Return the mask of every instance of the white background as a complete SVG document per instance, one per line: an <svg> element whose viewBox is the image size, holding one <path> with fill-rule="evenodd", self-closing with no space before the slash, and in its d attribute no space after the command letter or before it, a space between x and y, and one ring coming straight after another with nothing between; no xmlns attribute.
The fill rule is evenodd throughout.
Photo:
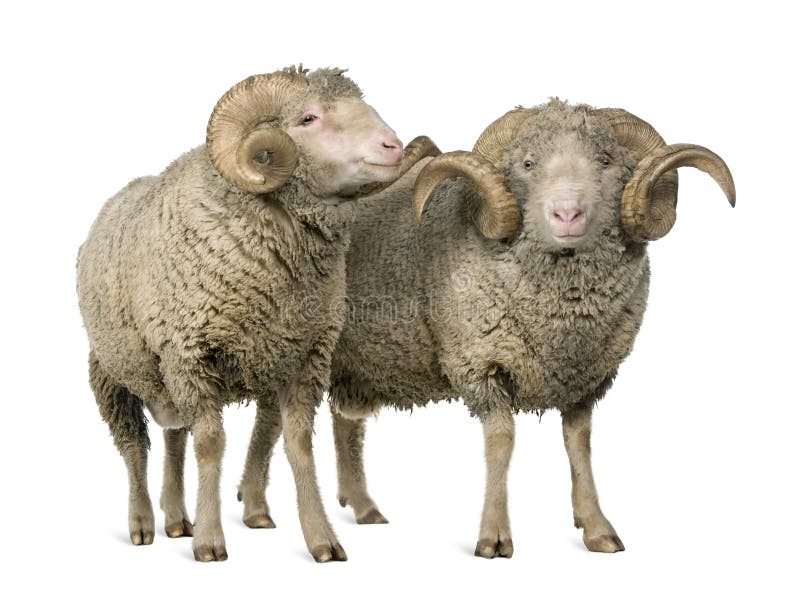
<svg viewBox="0 0 800 591"><path fill-rule="evenodd" d="M2 586L79 583L83 588L215 588L240 586L338 589L475 588L597 589L798 588L798 336L797 289L798 156L797 21L780 3L719 3L510 2L494 0L484 3L348 2L170 3L6 3L0 14L2 218L2 376ZM595 416L594 463L602 504L628 549L619 555L586 552L571 522L569 472L557 413L519 417L509 487L515 554L511 560L473 558L482 501L483 467L481 429L459 402L404 414L387 411L369 422L367 464L371 492L391 524L357 527L349 510L338 507L329 414L324 406L318 417L315 450L324 502L350 560L341 564L315 565L304 548L296 513L293 483L282 448L275 453L268 497L278 529L249 531L241 523L235 493L254 413L253 407L231 407L224 416L228 439L222 484L223 522L230 559L222 564L195 564L189 539L167 540L158 512L155 544L134 548L127 539L127 477L87 383L87 346L73 289L75 254L102 202L135 176L157 173L181 153L203 141L207 118L217 98L236 81L301 61L309 67L344 66L403 141L427 133L445 150L469 148L486 124L516 104L535 105L552 96L608 107L623 107L651 122L669 142L700 142L725 157L737 182L739 205L732 211L711 178L684 168L677 225L670 235L650 247L653 275L649 308L634 351ZM150 491L157 506L162 447L159 429L151 424ZM195 464L188 456L188 505L193 516Z"/></svg>

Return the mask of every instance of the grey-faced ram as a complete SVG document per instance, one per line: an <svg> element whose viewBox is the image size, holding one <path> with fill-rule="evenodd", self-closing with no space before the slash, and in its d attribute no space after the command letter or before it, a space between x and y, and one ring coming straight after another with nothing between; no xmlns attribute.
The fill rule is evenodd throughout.
<svg viewBox="0 0 800 591"><path fill-rule="evenodd" d="M703 147L685 144L667 145L648 123L620 109L595 109L554 100L540 108L512 110L487 128L471 152L448 153L418 165L378 197L360 202L347 261L347 292L351 310L333 356L330 398L338 464L340 503L351 505L359 523L381 523L386 521L367 492L363 463L364 419L387 404L401 409L460 397L483 424L488 478L476 556L511 556L513 549L507 506L506 477L514 440L514 413L557 409L562 413L564 439L571 468L574 519L589 550L611 553L625 548L600 508L592 474L589 444L593 404L605 394L634 343L645 308L649 282L647 242L665 236L675 220L678 166L695 166L711 174L734 205L734 183L724 161Z"/></svg>

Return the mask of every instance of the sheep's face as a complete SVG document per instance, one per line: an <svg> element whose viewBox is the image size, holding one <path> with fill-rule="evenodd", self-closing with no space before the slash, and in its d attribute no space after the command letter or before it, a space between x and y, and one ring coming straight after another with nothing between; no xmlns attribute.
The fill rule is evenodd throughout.
<svg viewBox="0 0 800 591"><path fill-rule="evenodd" d="M403 147L393 130L383 121L374 109L358 97L350 96L324 100L317 96L312 96L297 105L284 118L284 129L294 140L301 155L301 174L316 194L324 197L341 196L354 193L363 185L375 182L390 182L397 178L403 158Z"/></svg>
<svg viewBox="0 0 800 591"><path fill-rule="evenodd" d="M583 107L571 107L558 103L545 109L513 142L503 162L509 187L521 202L525 230L530 236L538 238L545 250L573 249L579 251L591 250L600 236L621 235L619 208L622 190L631 170L628 152L616 143L609 129Z"/></svg>

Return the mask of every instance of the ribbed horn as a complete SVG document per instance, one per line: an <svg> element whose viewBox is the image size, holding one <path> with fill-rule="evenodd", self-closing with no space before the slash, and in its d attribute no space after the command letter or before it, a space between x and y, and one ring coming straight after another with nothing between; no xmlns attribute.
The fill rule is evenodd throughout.
<svg viewBox="0 0 800 591"><path fill-rule="evenodd" d="M218 102L211 115L208 123L206 144L213 165L226 180L241 190L252 193L268 193L278 188L292 175L297 163L297 151L293 140L283 130L269 126L277 117L282 107L291 96L307 87L308 83L303 76L286 72L252 76L240 82L227 91Z"/></svg>
<svg viewBox="0 0 800 591"><path fill-rule="evenodd" d="M400 171L400 177L407 172L421 160L427 157L437 156L442 153L436 144L427 136L418 136L411 141L406 147L404 151L404 159Z"/></svg>
<svg viewBox="0 0 800 591"><path fill-rule="evenodd" d="M622 206L623 227L632 239L640 242L660 238L668 232L675 223L678 188L678 176L676 171L671 171L664 174L651 185L647 203L642 202L646 216L638 218L641 222L635 227L624 221L632 216L626 214L625 205ZM665 141L649 123L622 109L597 109L592 112L605 121L611 128L619 144L631 150L639 162L655 150L666 145ZM645 236L656 236L653 238L642 238Z"/></svg>
<svg viewBox="0 0 800 591"><path fill-rule="evenodd" d="M690 144L673 144L656 148L641 160L625 187L622 198L621 214L623 226L628 234L636 241L643 242L661 238L670 230L675 220L675 207L669 207L666 199L660 199L653 195L663 178L678 167L689 166L697 168L711 175L725 194L731 206L735 206L736 198L734 181L726 163L715 153L701 146Z"/></svg>
<svg viewBox="0 0 800 591"><path fill-rule="evenodd" d="M493 163L497 163L508 148L510 144L525 122L536 114L537 110L519 107L508 112L496 120L483 131L474 146L473 151Z"/></svg>
<svg viewBox="0 0 800 591"><path fill-rule="evenodd" d="M491 239L501 239L513 236L516 232L520 222L519 206L515 197L505 186L503 176L488 159L479 154L463 151L456 151L443 154L435 158L424 167L417 178L414 189L413 208L415 218L419 220L429 196L440 183L451 177L464 176L471 180L478 189L476 198L472 204L474 221L483 235Z"/></svg>

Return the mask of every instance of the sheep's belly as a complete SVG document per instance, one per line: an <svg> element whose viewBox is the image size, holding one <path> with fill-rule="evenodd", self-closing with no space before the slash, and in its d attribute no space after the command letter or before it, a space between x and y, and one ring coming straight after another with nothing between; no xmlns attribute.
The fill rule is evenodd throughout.
<svg viewBox="0 0 800 591"><path fill-rule="evenodd" d="M584 400L596 398L597 391L609 375L595 372L590 373L582 372L573 368L562 366L558 372L542 371L538 380L521 379L515 385L515 393L513 399L513 403L517 410L526 411L542 411L550 409L556 409L565 410Z"/></svg>
<svg viewBox="0 0 800 591"><path fill-rule="evenodd" d="M180 416L175 406L170 402L166 401L162 402L158 402L151 400L146 403L147 408L156 423L161 427L165 429L177 429L185 427L184 421Z"/></svg>

